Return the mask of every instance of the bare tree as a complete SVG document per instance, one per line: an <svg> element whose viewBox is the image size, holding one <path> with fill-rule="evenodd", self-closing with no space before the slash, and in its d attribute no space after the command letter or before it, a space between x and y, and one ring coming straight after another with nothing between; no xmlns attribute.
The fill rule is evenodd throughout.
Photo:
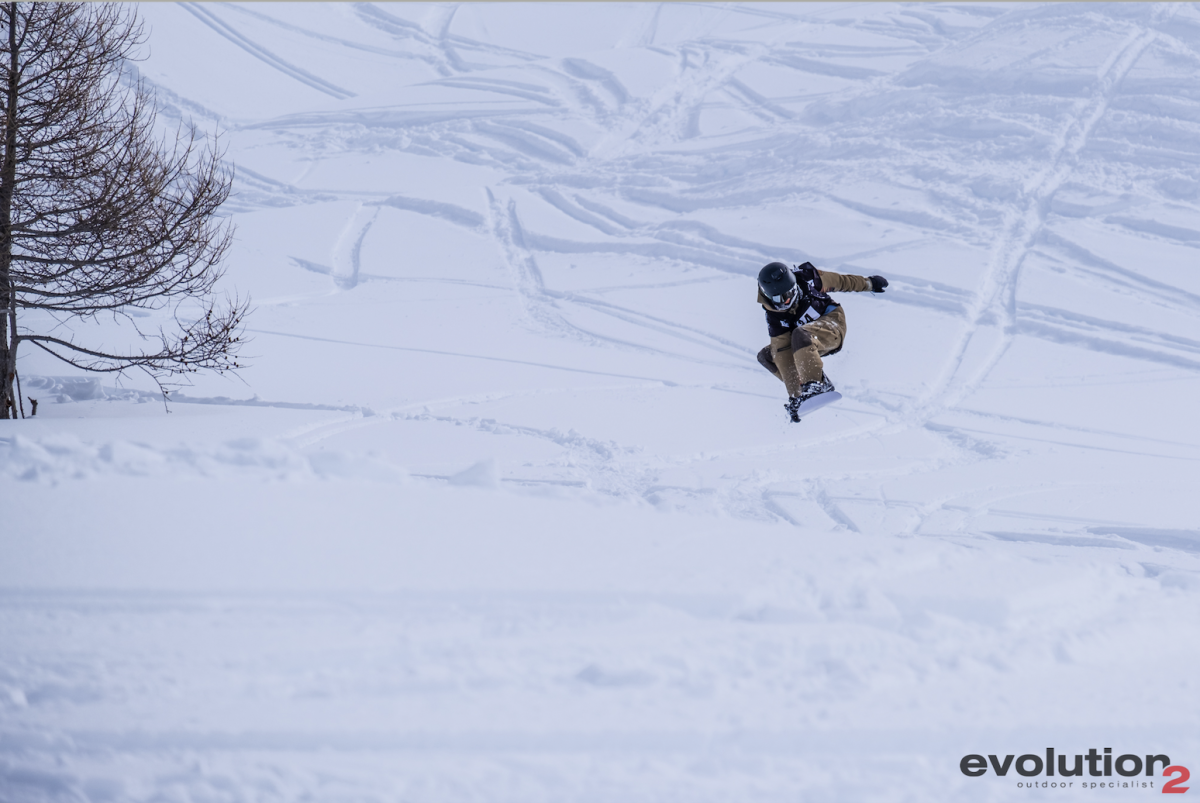
<svg viewBox="0 0 1200 803"><path fill-rule="evenodd" d="M82 370L112 372L141 367L161 384L168 376L205 369L234 370L245 301L215 299L214 286L222 273L219 264L231 241L231 227L214 215L229 193L233 175L221 165L220 154L192 127L179 127L173 142L156 137L154 99L141 81L124 81L127 60L144 39L135 13L117 4L63 3L9 3L0 5L0 111L3 129L0 145L0 389L0 417L16 417L19 401L14 389L18 346L25 341ZM120 348L79 342L69 323L110 314L130 329L131 341L144 347ZM132 314L137 310L170 311L173 324L156 332L142 332ZM35 332L18 313L34 312Z"/></svg>

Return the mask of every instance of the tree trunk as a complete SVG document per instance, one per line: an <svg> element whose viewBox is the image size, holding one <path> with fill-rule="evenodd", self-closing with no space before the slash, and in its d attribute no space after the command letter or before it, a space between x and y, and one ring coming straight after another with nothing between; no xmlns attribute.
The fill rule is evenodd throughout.
<svg viewBox="0 0 1200 803"><path fill-rule="evenodd" d="M19 66L17 28L17 3L7 3L1 15L7 24L9 59L4 87L5 103L3 157L0 163L0 329L3 333L3 346L0 351L0 414L2 418L16 418L17 401L14 389L17 350L16 301L11 273L13 242L12 219L12 206L15 189L17 136L16 123L19 83Z"/></svg>

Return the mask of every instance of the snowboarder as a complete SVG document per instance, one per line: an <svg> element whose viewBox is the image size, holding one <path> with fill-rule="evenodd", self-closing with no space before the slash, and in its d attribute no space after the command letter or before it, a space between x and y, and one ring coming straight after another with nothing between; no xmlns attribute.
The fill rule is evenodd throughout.
<svg viewBox="0 0 1200 803"><path fill-rule="evenodd" d="M861 277L818 270L809 262L790 269L784 263L773 262L763 267L758 276L758 301L765 310L771 343L757 354L760 364L784 382L789 398L786 409L792 422L799 422L802 404L821 394L832 392L835 388L824 373L822 358L841 351L846 332L845 314L841 307L829 297L828 292L883 292L889 282L882 276Z"/></svg>

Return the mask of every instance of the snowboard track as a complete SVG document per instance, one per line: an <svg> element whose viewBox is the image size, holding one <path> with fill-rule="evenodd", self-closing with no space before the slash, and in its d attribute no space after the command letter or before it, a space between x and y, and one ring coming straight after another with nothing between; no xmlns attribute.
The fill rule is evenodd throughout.
<svg viewBox="0 0 1200 803"><path fill-rule="evenodd" d="M620 289L558 290L540 263L540 256L603 255L716 270L733 278L748 277L764 260L809 259L835 270L868 272L858 264L940 242L975 247L986 243L991 255L973 290L888 269L894 285L882 301L962 321L936 377L917 395L903 400L868 391L845 408L868 419L836 434L807 435L770 446L720 452L726 458L762 459L795 455L818 446L872 441L914 431L940 438L947 453L909 463L910 472L1002 459L990 451L971 448L969 431L944 421L951 415L977 415L960 405L987 383L1019 337L1066 345L1190 372L1200 371L1200 341L1136 323L1117 336L1103 319L1017 298L1024 267L1032 257L1058 259L1064 271L1111 293L1115 285L1135 299L1189 315L1200 307L1200 296L1098 255L1059 227L1055 196L1074 181L1126 78L1147 50L1160 45L1174 53L1187 46L1159 29L1175 10L1166 5L1065 36L1048 49L1029 53L1020 68L1078 45L1099 30L1118 38L1086 93L1056 118L1017 120L988 109L995 126L1014 126L1048 142L1042 163L997 162L1015 178L996 198L966 190L974 179L967 164L953 166L944 178L928 177L936 166L921 148L894 149L885 126L905 124L885 103L888 96L912 91L911 75L950 77L941 60L1042 19L1052 26L1065 24L1056 9L980 13L976 28L944 28L933 13L901 12L912 24L887 30L897 43L889 51L802 43L807 34L848 23L813 14L770 14L754 8L737 12L776 19L780 33L759 44L705 39L678 45L656 44L659 6L626 35L670 62L674 76L649 97L640 97L618 74L588 58L547 59L519 50L486 45L451 33L457 7L439 7L417 25L367 3L352 7L354 19L396 41L394 50L312 31L241 8L242 15L334 46L424 61L439 75L432 83L449 91L482 92L533 105L496 113L468 111L451 117L327 112L257 124L286 136L305 127L360 126L385 147L415 148L492 164L510 178L486 189L479 210L390 192L348 193L334 189L301 190L247 170L241 178L263 206L352 198L361 204L331 251L330 264L294 257L295 265L330 275L344 292L366 281L411 281L362 271L361 252L381 204L440 218L492 238L532 330L540 336L757 375L752 345L677 317L599 296ZM816 200L909 234L904 240L850 253L813 253L724 231L702 219L706 210L785 198ZM880 149L900 158L880 159L876 180L922 192L934 202L910 209L881 206L846 188L845 154L866 148ZM743 76L755 64L848 82L835 108L814 94L798 112L794 100L767 97ZM750 143L732 143L690 155L704 109L738 109L770 133ZM642 477L645 488L626 483L635 499L652 497L660 471L703 462L697 457L628 454L610 456L604 472ZM207 10L187 7L191 14L257 58L329 95L346 91L283 61ZM562 235L522 221L537 202L596 232L591 240ZM731 504L745 513L744 498L758 496L761 514L780 515L767 501L783 479L742 480ZM1193 247L1193 231L1112 218L1109 223ZM467 62L467 51L525 66L522 81L490 74L492 66ZM841 115L845 137L814 137L812 120ZM562 121L581 118L602 132L589 141L564 132ZM854 64L885 52L905 65L894 72ZM836 511L828 517L844 530L856 531L852 518ZM861 112L884 103L883 134L875 133L877 114ZM955 115L953 82L938 101ZM890 469L856 474L858 481L897 475ZM803 479L805 499L829 499ZM377 426L393 419L385 415L353 426ZM672 285L661 281L628 287L632 291ZM584 324L600 316L623 328ZM1001 232L989 240L987 230L999 221ZM667 380L666 388L697 384Z"/></svg>

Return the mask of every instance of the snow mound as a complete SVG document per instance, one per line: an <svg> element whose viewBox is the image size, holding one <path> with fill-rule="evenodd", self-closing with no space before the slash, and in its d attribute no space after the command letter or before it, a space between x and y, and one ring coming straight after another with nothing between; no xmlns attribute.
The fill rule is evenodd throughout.
<svg viewBox="0 0 1200 803"><path fill-rule="evenodd" d="M298 481L320 479L360 479L393 482L403 481L408 474L404 470L369 456L349 455L335 451L322 451L306 454L282 441L249 437L230 440L220 444L181 444L171 448L123 440L90 442L66 433L33 439L18 435L0 438L0 477L30 482L52 483L112 476L167 478L201 477L216 478L240 477L256 480Z"/></svg>

